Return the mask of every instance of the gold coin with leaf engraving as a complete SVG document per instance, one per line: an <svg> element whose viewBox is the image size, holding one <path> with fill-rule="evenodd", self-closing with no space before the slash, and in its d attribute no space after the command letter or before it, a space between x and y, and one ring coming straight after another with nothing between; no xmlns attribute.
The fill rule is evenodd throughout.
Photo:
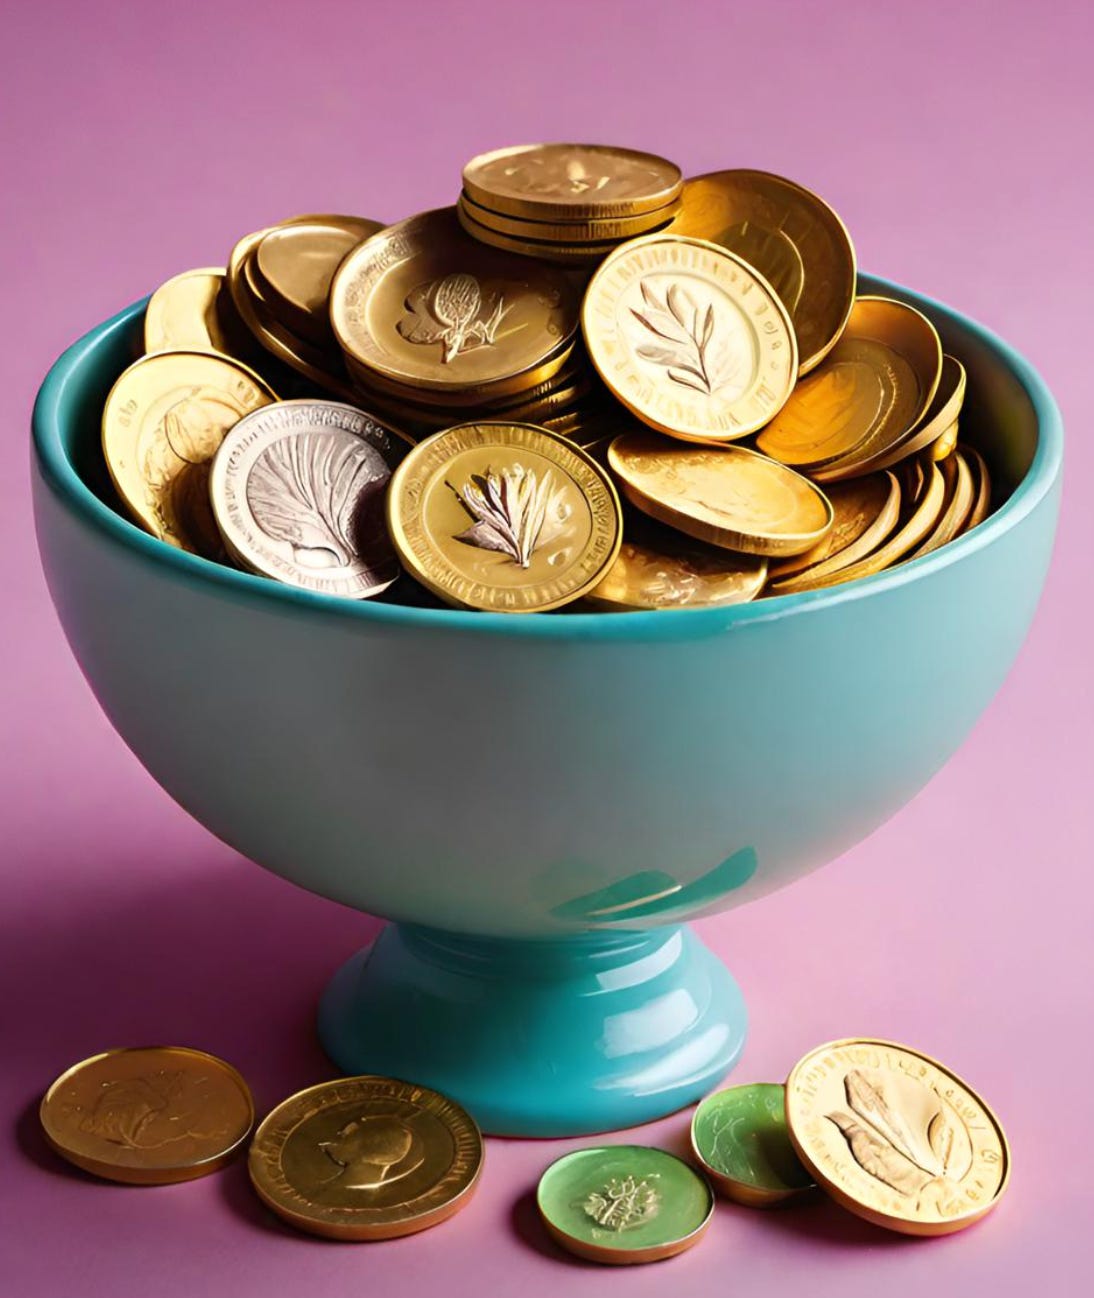
<svg viewBox="0 0 1094 1298"><path fill-rule="evenodd" d="M444 601L459 607L510 613L545 611L578 599L598 583L618 555L622 530L619 500L608 473L574 444L539 427L520 423L484 422L459 425L430 437L413 449L392 476L387 505L388 526L401 560L411 575Z"/></svg>
<svg viewBox="0 0 1094 1298"><path fill-rule="evenodd" d="M223 547L210 504L209 479L211 460L229 429L245 415L277 399L260 377L238 362L210 353L180 351L155 353L137 361L122 373L107 397L102 416L102 445L108 471L121 500L148 532L173 545L213 559L223 558Z"/></svg>
<svg viewBox="0 0 1094 1298"><path fill-rule="evenodd" d="M789 317L774 291L752 267L730 252L711 243L658 233L625 243L603 262L589 284L582 310L582 326L590 358L607 386L644 423L683 440L720 442L738 439L764 425L781 409L794 388L798 367L797 345Z"/></svg>
<svg viewBox="0 0 1094 1298"><path fill-rule="evenodd" d="M483 1161L483 1141L474 1120L456 1103L425 1087L385 1077L361 1076L331 1081L303 1090L279 1104L259 1125L248 1156L251 1181L260 1198L279 1216L302 1230L328 1238L361 1241L400 1237L437 1225L467 1205L477 1184Z"/></svg>
<svg viewBox="0 0 1094 1298"><path fill-rule="evenodd" d="M700 541L750 554L789 555L811 550L825 536L834 521L832 507L822 492L807 479L764 455L735 446L717 447L675 446L649 432L625 433L612 443L607 458L628 499L642 512Z"/></svg>
<svg viewBox="0 0 1094 1298"><path fill-rule="evenodd" d="M632 217L668 206L678 197L684 180L678 167L666 159L637 150L599 145L555 143L510 147L479 155L466 164L463 173L464 190L472 202L499 214L543 220L572 220Z"/></svg>
<svg viewBox="0 0 1094 1298"><path fill-rule="evenodd" d="M586 595L587 602L611 610L637 610L728 605L749 602L758 596L767 578L767 560L761 556L741 554L703 543L637 514L628 513L625 518L623 542L618 557L600 582Z"/></svg>
<svg viewBox="0 0 1094 1298"><path fill-rule="evenodd" d="M935 1060L908 1047L879 1039L844 1039L816 1047L793 1067L786 1085L787 1128L799 1158L824 1190L846 1208L873 1223L906 1234L931 1236L951 1233L971 1225L996 1206L1006 1188L1010 1169L1009 1149L1002 1128L987 1104L958 1076Z"/></svg>
<svg viewBox="0 0 1094 1298"><path fill-rule="evenodd" d="M544 365L564 357L573 344L578 326L578 292L575 282L564 272L485 245L463 232L452 208L444 208L390 226L356 248L339 267L331 287L331 321L340 345L351 359L380 382L442 393L476 387L484 397L523 390L542 380Z"/></svg>
<svg viewBox="0 0 1094 1298"><path fill-rule="evenodd" d="M688 179L683 186L680 210L671 227L672 232L713 242L728 248L757 269L779 296L791 316L797 338L802 375L815 368L836 343L848 319L855 296L856 257L849 233L835 212L817 195L785 178L761 171L741 169L717 172Z"/></svg>
<svg viewBox="0 0 1094 1298"><path fill-rule="evenodd" d="M756 441L761 450L779 461L814 471L853 454L856 461L866 462L891 449L917 424L929 407L940 381L942 353L938 332L926 317L908 304L878 297L857 297L847 325L836 346L820 366L797 385L789 399Z"/></svg>
<svg viewBox="0 0 1094 1298"><path fill-rule="evenodd" d="M183 272L166 281L150 297L145 314L144 331L145 351L150 352L173 350L207 350L230 355L233 348L224 333L217 309L218 297L223 286L225 271L221 268L201 268Z"/></svg>
<svg viewBox="0 0 1094 1298"><path fill-rule="evenodd" d="M221 1168L241 1151L254 1123L254 1109L249 1087L237 1071L223 1060L199 1050L180 1047L121 1048L100 1053L66 1070L50 1087L41 1102L39 1114L45 1138L54 1150L83 1170L113 1181L147 1185L175 1183L198 1178Z"/></svg>

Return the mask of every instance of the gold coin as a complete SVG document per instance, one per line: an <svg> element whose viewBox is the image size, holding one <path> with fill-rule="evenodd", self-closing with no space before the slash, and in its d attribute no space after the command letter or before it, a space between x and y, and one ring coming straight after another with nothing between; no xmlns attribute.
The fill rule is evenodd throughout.
<svg viewBox="0 0 1094 1298"><path fill-rule="evenodd" d="M638 610L737 604L753 600L762 590L767 574L767 560L761 556L738 554L700 542L638 515L625 518L623 542L618 556L601 581L586 596L587 602L607 609Z"/></svg>
<svg viewBox="0 0 1094 1298"><path fill-rule="evenodd" d="M208 483L211 460L228 430L246 414L277 399L261 378L239 363L209 352L160 352L138 360L120 375L107 397L102 416L102 446L109 473L121 500L147 531L174 546L215 559L223 557L223 549L209 499Z"/></svg>
<svg viewBox="0 0 1094 1298"><path fill-rule="evenodd" d="M240 1151L254 1124L254 1109L250 1091L240 1074L226 1062L202 1051L179 1047L114 1049L91 1057L66 1070L50 1087L40 1104L40 1119L45 1138L54 1150L78 1167L106 1179L130 1184L157 1185L191 1180L221 1168Z"/></svg>
<svg viewBox="0 0 1094 1298"><path fill-rule="evenodd" d="M343 217L336 220L297 220L272 229L258 243L254 260L255 270L268 295L270 305L293 331L319 347L331 346L334 341L330 326L328 301L331 282L338 265L356 245L384 227L378 222Z"/></svg>
<svg viewBox="0 0 1094 1298"><path fill-rule="evenodd" d="M796 333L802 375L815 368L836 343L850 315L855 295L856 259L850 236L836 213L816 194L780 176L756 170L728 170L687 179L682 190L680 211L672 225L672 232L713 242L733 251L762 274L788 309Z"/></svg>
<svg viewBox="0 0 1094 1298"><path fill-rule="evenodd" d="M224 282L224 270L219 268L202 268L184 272L169 279L152 294L146 309L144 327L145 351L150 352L176 350L207 350L230 355L231 347L222 329L217 308L218 296Z"/></svg>
<svg viewBox="0 0 1094 1298"><path fill-rule="evenodd" d="M638 216L619 218L552 221L510 217L481 206L462 193L457 206L473 221L497 233L542 243L582 244L615 243L645 234L668 224L678 212L680 206L675 203Z"/></svg>
<svg viewBox="0 0 1094 1298"><path fill-rule="evenodd" d="M789 593L797 589L809 589L816 579L838 571L866 557L882 544L898 524L901 504L901 492L898 480L892 473L884 472L827 487L825 493L834 511L834 524L820 544L803 554L787 559L771 568L771 594Z"/></svg>
<svg viewBox="0 0 1094 1298"><path fill-rule="evenodd" d="M784 463L814 470L854 453L855 460L864 463L894 447L927 411L939 384L942 361L941 341L933 325L917 310L900 302L876 297L860 297L855 301L848 324L835 348L817 369L797 385L790 398L756 441L761 450Z"/></svg>
<svg viewBox="0 0 1094 1298"><path fill-rule="evenodd" d="M931 1236L951 1233L970 1225L995 1207L1006 1188L1010 1167L1009 1147L999 1122L983 1100L955 1074L935 1060L908 1047L882 1040L849 1038L817 1047L795 1065L786 1084L787 1126L798 1156L820 1185L844 1207L871 1222L902 1233Z"/></svg>
<svg viewBox="0 0 1094 1298"><path fill-rule="evenodd" d="M909 560L922 557L946 544L961 533L977 499L977 492L973 477L968 465L959 450L939 464L945 486L945 498L941 515L932 531L913 553L908 556Z"/></svg>
<svg viewBox="0 0 1094 1298"><path fill-rule="evenodd" d="M539 427L514 423L461 424L430 437L413 449L395 472L388 493L388 526L401 560L411 575L443 600L459 607L517 613L549 610L576 600L597 584L617 556L621 538L620 500L606 471L574 445Z"/></svg>
<svg viewBox="0 0 1094 1298"><path fill-rule="evenodd" d="M678 198L683 182L679 168L667 160L645 152L610 146L558 143L510 147L478 155L464 166L463 187L471 201L500 214L544 220L572 220L632 217L666 206Z"/></svg>
<svg viewBox="0 0 1094 1298"><path fill-rule="evenodd" d="M794 388L798 367L797 346L788 315L772 289L750 266L717 245L673 235L652 235L623 244L600 266L589 285L582 310L582 324L589 355L605 383L632 412L651 426L687 441L718 442L741 438L765 424L781 409Z"/></svg>
<svg viewBox="0 0 1094 1298"><path fill-rule="evenodd" d="M275 1213L302 1230L328 1238L361 1241L400 1237L437 1225L467 1205L477 1184L483 1161L482 1137L472 1118L454 1102L426 1087L379 1076L358 1076L331 1081L305 1089L282 1102L261 1123L252 1142L249 1157L250 1178L258 1195Z"/></svg>
<svg viewBox="0 0 1094 1298"><path fill-rule="evenodd" d="M883 544L868 555L849 565L813 578L807 585L799 578L796 590L825 588L879 573L896 563L923 541L930 533L941 515L946 495L945 484L938 466L929 462L925 470L924 485L919 495L914 499L912 511L897 529Z"/></svg>
<svg viewBox="0 0 1094 1298"><path fill-rule="evenodd" d="M823 538L833 523L833 509L821 491L808 480L766 456L738 447L680 447L644 431L624 434L611 443L608 464L621 482L625 496L642 512L690 536L715 545L752 554L789 555L809 550Z"/></svg>
<svg viewBox="0 0 1094 1298"><path fill-rule="evenodd" d="M392 226L367 240L348 256L336 273L330 294L333 330L347 356L380 379L421 391L451 393L475 387L485 395L498 390L518 390L542 380L542 367L572 349L579 319L576 285L561 272L488 247L462 232L452 207L429 212Z"/></svg>
<svg viewBox="0 0 1094 1298"><path fill-rule="evenodd" d="M618 246L619 240L603 243L582 242L570 244L525 237L518 238L495 230L474 219L465 206L461 204L457 208L458 221L465 232L480 243L523 257L534 257L545 262L574 266L591 266L600 261Z"/></svg>
<svg viewBox="0 0 1094 1298"><path fill-rule="evenodd" d="M294 333L278 320L267 299L263 288L254 273L255 254L268 231L262 229L239 240L233 249L229 261L227 280L234 307L254 337L281 362L326 392L351 401L356 398L352 385L343 373L339 373L340 355L321 349Z"/></svg>
<svg viewBox="0 0 1094 1298"><path fill-rule="evenodd" d="M989 515L991 499L991 483L989 470L983 456L974 448L966 446L963 451L975 481L976 491L974 502L963 528L964 533L979 525Z"/></svg>
<svg viewBox="0 0 1094 1298"><path fill-rule="evenodd" d="M890 467L945 439L951 449L956 442L958 417L963 404L966 387L966 373L960 362L948 355L944 355L937 389L928 409L915 426L886 451L864 458L853 453L816 469L813 474L818 481L833 481ZM944 459L947 451L934 457Z"/></svg>

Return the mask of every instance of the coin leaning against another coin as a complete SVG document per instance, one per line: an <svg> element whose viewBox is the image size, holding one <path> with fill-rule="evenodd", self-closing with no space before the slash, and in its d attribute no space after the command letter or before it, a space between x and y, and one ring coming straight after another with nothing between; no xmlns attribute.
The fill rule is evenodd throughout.
<svg viewBox="0 0 1094 1298"><path fill-rule="evenodd" d="M228 433L214 459L210 479L210 492L215 518L227 548L244 567L295 586L350 598L368 598L385 590L398 576L400 567L384 523L384 494L392 472L408 445L372 417L351 406L329 401L298 400L271 404L240 420Z"/></svg>
<svg viewBox="0 0 1094 1298"><path fill-rule="evenodd" d="M256 1193L275 1213L303 1231L333 1239L364 1241L401 1237L437 1225L468 1204L477 1184L483 1163L483 1141L475 1122L460 1106L429 1088L386 1077L360 1076L330 1081L304 1090L280 1103L261 1123L250 1146L249 1173Z"/></svg>

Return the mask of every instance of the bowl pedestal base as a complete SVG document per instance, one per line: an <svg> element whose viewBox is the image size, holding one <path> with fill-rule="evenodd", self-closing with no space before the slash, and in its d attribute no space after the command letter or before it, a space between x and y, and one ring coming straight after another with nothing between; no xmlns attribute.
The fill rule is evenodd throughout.
<svg viewBox="0 0 1094 1298"><path fill-rule="evenodd" d="M647 1122L699 1100L735 1065L744 1044L747 1011L736 981L686 925L632 933L589 933L558 939L496 939L393 924L338 971L320 1000L319 1033L325 1051L347 1074L382 1073L434 1087L464 1105L488 1134L557 1137L615 1130Z"/></svg>

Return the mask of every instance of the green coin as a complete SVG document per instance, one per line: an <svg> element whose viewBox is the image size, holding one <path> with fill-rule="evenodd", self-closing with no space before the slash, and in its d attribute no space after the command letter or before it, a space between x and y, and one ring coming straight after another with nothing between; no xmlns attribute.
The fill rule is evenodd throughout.
<svg viewBox="0 0 1094 1298"><path fill-rule="evenodd" d="M785 1112L785 1087L780 1084L755 1084L735 1087L708 1096L696 1109L692 1124L692 1143L695 1153L716 1187L729 1197L749 1206L769 1206L813 1188L814 1182L797 1157L787 1131Z"/></svg>
<svg viewBox="0 0 1094 1298"><path fill-rule="evenodd" d="M702 1235L713 1211L714 1197L705 1179L683 1161L662 1150L644 1146L622 1145L577 1150L550 1164L540 1180L537 1195L538 1209L551 1235L571 1252L595 1261L626 1264L655 1261L690 1248Z"/></svg>

